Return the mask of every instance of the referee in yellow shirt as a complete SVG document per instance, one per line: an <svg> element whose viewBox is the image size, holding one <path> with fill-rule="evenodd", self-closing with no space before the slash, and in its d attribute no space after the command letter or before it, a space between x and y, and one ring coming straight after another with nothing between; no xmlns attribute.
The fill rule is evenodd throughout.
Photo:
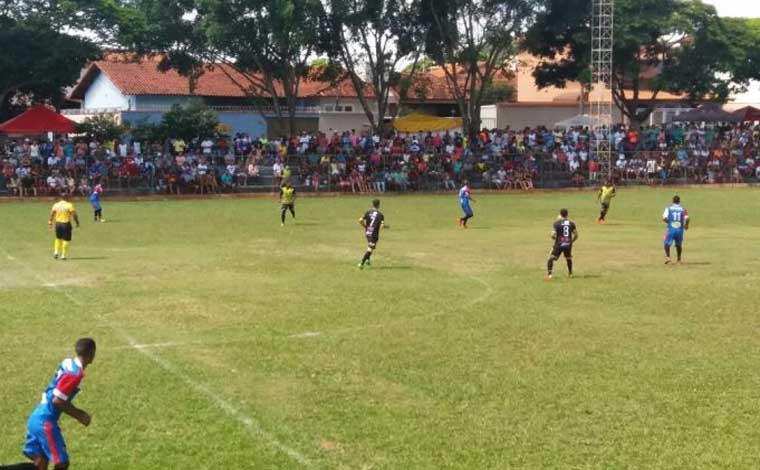
<svg viewBox="0 0 760 470"><path fill-rule="evenodd" d="M66 192L62 192L58 200L53 206L51 210L48 222L48 228L52 230L55 221L55 232L54 259L59 259L59 255L62 260L67 260L69 245L72 238L72 226L71 224L72 218L78 229L80 225L78 216L72 203L68 201L68 196Z"/></svg>
<svg viewBox="0 0 760 470"><path fill-rule="evenodd" d="M598 224L604 224L606 216L610 206L612 198L616 196L615 188L612 182L608 179L601 188L598 194L598 201L600 202L601 208L600 215L597 221Z"/></svg>

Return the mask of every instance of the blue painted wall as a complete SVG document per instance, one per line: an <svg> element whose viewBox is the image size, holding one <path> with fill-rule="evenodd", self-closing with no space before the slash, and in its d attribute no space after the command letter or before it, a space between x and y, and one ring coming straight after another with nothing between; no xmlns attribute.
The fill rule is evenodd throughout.
<svg viewBox="0 0 760 470"><path fill-rule="evenodd" d="M267 136L267 123L263 116L255 112L218 112L219 119L220 123L228 125L232 130L232 134L239 133L248 133L251 137ZM155 124L160 123L164 112L138 111L124 111L122 114L122 120L129 123L134 126L144 123L150 123Z"/></svg>

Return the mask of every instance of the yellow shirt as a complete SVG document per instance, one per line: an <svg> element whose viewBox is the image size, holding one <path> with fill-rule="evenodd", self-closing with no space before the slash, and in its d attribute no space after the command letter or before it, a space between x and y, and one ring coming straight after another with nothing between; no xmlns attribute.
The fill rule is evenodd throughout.
<svg viewBox="0 0 760 470"><path fill-rule="evenodd" d="M52 210L56 214L54 219L55 223L71 223L72 215L75 211L73 204L69 202L65 201L60 201L53 205Z"/></svg>
<svg viewBox="0 0 760 470"><path fill-rule="evenodd" d="M292 188L284 187L282 188L281 189L281 203L284 204L290 204L294 203L295 195L295 188Z"/></svg>
<svg viewBox="0 0 760 470"><path fill-rule="evenodd" d="M609 204L612 198L615 197L615 190L614 186L602 186L599 193L599 198L602 203Z"/></svg>

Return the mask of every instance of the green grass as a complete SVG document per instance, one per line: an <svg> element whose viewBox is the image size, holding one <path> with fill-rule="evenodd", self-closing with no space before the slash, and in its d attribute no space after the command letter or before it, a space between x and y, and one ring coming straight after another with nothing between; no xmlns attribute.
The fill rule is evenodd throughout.
<svg viewBox="0 0 760 470"><path fill-rule="evenodd" d="M385 197L382 208L392 229L384 232L371 269L355 268L366 243L356 223L371 198L302 199L297 203L298 220L281 229L277 203L266 199L105 203L106 224L92 224L85 202L78 203L84 224L75 234L70 262L52 261L52 239L45 229L48 203L0 204L0 317L2 324L0 375L0 464L20 461L26 418L57 365L80 335L94 335L100 348L75 404L93 413L93 424L85 429L66 416L61 421L75 469L84 469L596 469L754 469L760 452L760 413L758 406L760 343L757 309L759 200L754 189L679 191L693 221L686 238L684 266L663 266L661 214L673 190L622 189L612 206L607 226L593 224L598 210L591 192L479 196L470 230L457 229L458 205L455 196ZM581 235L574 252L577 278L567 280L563 261L558 262L554 281L543 282L549 230L559 208L568 207Z"/></svg>

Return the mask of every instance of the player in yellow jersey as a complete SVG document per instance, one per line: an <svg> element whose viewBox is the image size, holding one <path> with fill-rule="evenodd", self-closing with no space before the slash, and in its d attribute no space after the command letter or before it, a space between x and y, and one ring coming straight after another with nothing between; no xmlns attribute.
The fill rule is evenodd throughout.
<svg viewBox="0 0 760 470"><path fill-rule="evenodd" d="M48 227L51 231L55 222L55 232L54 259L59 259L59 255L62 260L67 260L68 251L72 236L72 219L76 224L78 229L80 225L78 216L72 203L68 201L68 195L62 191L58 201L53 206L51 210L48 222Z"/></svg>
<svg viewBox="0 0 760 470"><path fill-rule="evenodd" d="M289 209L293 219L295 219L294 202L295 204L295 188L293 188L290 182L286 181L281 187L280 191L281 209L281 225L284 226L285 224L286 213Z"/></svg>
<svg viewBox="0 0 760 470"><path fill-rule="evenodd" d="M601 210L600 215L597 221L598 224L604 224L606 216L610 206L612 198L616 196L615 188L611 181L612 180L607 179L601 188L598 194L598 200L601 206Z"/></svg>

